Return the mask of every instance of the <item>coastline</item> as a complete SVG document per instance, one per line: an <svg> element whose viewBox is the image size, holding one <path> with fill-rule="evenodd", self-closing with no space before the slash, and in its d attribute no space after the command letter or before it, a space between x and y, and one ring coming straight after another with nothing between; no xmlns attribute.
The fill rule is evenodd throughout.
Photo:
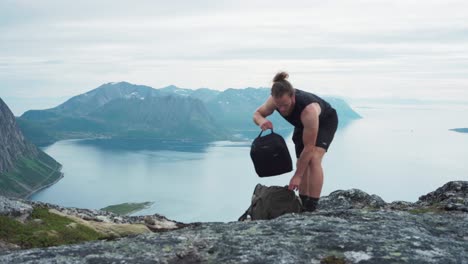
<svg viewBox="0 0 468 264"><path fill-rule="evenodd" d="M143 210L150 208L155 202L144 202L140 203L130 202L126 202L128 203L124 203L112 205L106 207L98 209L101 210L118 214L122 215L129 216ZM127 208L131 206L131 209Z"/></svg>
<svg viewBox="0 0 468 264"><path fill-rule="evenodd" d="M59 181L64 177L64 173L62 171L61 173L62 165L61 165L53 172L60 171L60 177L59 177L51 183L47 184L36 189L31 191L29 194L21 199L30 200L31 196L42 190L51 186L55 184Z"/></svg>
<svg viewBox="0 0 468 264"><path fill-rule="evenodd" d="M150 208L155 202L148 202L148 205L145 205L143 208L137 209L127 213L127 214L125 215L130 216L133 214L146 209Z"/></svg>

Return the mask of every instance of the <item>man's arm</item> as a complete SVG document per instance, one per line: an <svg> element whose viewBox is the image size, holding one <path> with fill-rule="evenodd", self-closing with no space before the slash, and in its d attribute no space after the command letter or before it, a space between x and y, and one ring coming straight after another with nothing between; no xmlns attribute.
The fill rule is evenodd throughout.
<svg viewBox="0 0 468 264"><path fill-rule="evenodd" d="M318 133L319 123L319 119L320 107L314 103L309 105L305 108L301 114L301 120L304 127L303 134L303 139L304 148L297 162L297 166L296 171L294 175L291 180L289 188L292 189L297 189L299 185L316 148L316 141Z"/></svg>
<svg viewBox="0 0 468 264"><path fill-rule="evenodd" d="M270 96L265 103L258 108L254 113L253 117L253 121L263 130L273 128L272 123L268 120L265 118L270 115L274 112L274 111L276 107L275 107L272 96Z"/></svg>

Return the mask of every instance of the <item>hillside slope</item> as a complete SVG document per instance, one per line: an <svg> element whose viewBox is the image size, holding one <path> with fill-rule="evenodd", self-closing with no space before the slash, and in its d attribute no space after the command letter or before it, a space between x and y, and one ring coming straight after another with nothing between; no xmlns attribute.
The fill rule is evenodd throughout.
<svg viewBox="0 0 468 264"><path fill-rule="evenodd" d="M62 177L62 173L60 172L61 166L59 163L25 139L17 125L14 115L0 97L0 195L15 197L26 197L38 190L53 183Z"/></svg>

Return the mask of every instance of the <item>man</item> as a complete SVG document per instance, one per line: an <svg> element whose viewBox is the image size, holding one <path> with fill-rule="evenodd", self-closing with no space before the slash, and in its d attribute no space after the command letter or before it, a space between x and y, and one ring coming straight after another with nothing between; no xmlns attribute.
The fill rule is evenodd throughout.
<svg viewBox="0 0 468 264"><path fill-rule="evenodd" d="M338 118L335 109L331 107L329 103L314 94L295 89L286 79L290 76L285 72L280 72L274 77L270 96L265 103L256 110L253 117L255 123L263 130L272 129L273 125L266 117L270 115L276 110L284 118L295 127L293 137L297 159L296 170L288 185L290 190L298 190L305 210L310 211L315 211L320 196L323 184L323 177L322 160L332 141L338 125Z"/></svg>

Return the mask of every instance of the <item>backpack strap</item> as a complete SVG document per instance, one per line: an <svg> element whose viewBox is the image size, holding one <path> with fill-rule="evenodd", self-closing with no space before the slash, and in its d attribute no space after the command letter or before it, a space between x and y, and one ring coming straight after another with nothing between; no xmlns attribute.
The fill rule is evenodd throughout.
<svg viewBox="0 0 468 264"><path fill-rule="evenodd" d="M245 221L249 215L252 217L252 212L253 208L257 203L260 199L260 197L255 197L248 209L246 210L244 214L239 217L238 221Z"/></svg>
<svg viewBox="0 0 468 264"><path fill-rule="evenodd" d="M246 220L248 215L249 215L249 211L251 210L251 207L249 207L244 214L239 217L238 221L244 221Z"/></svg>

